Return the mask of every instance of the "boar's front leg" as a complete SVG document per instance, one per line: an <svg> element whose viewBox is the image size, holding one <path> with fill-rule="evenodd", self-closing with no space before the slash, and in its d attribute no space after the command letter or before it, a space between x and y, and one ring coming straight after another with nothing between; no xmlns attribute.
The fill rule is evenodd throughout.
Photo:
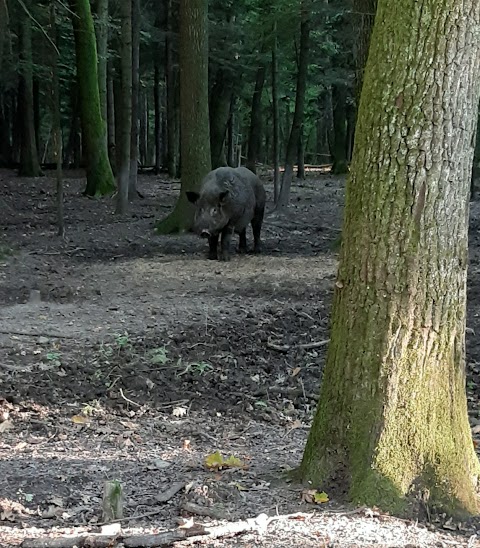
<svg viewBox="0 0 480 548"><path fill-rule="evenodd" d="M216 260L218 257L218 245L219 235L217 234L215 235L209 235L208 239L209 245L209 250L208 259L212 260Z"/></svg>
<svg viewBox="0 0 480 548"><path fill-rule="evenodd" d="M246 233L246 229L245 229L240 232L239 237L239 247L238 249L239 253L243 254L247 253L247 246Z"/></svg>
<svg viewBox="0 0 480 548"><path fill-rule="evenodd" d="M225 261L229 261L230 257L229 253L232 234L233 232L233 228L226 226L222 231L221 245L221 249L220 260Z"/></svg>

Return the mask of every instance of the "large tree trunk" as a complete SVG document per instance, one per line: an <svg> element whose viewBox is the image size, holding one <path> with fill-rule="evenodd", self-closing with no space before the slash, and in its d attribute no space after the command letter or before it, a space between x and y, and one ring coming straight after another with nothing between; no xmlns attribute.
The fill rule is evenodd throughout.
<svg viewBox="0 0 480 548"><path fill-rule="evenodd" d="M98 60L98 81L100 104L100 109L104 123L107 124L108 119L107 108L107 77L108 55L109 4L109 0L96 0L96 24L95 28ZM108 137L106 132L105 136L107 140L107 148L108 146Z"/></svg>
<svg viewBox="0 0 480 548"><path fill-rule="evenodd" d="M98 82L96 42L93 22L89 0L70 0L75 41L77 76L79 92L80 115L82 126L82 139L86 163L87 183L85 194L90 196L110 194L115 188L113 175L108 156L106 135L106 124L102 118Z"/></svg>
<svg viewBox="0 0 480 548"><path fill-rule="evenodd" d="M248 141L248 148L246 166L248 168L256 174L256 164L258 160L261 146L262 120L261 101L265 78L266 70L265 64L263 64L257 69L254 92L252 99L251 114Z"/></svg>
<svg viewBox="0 0 480 548"><path fill-rule="evenodd" d="M132 13L131 17L132 25L132 64L131 68L132 72L132 86L131 95L132 99L131 116L131 138L130 161L129 190L129 199L131 200L137 197L138 153L139 155L139 98L140 88L139 84L140 44L140 9L139 0L130 0L132 8Z"/></svg>
<svg viewBox="0 0 480 548"><path fill-rule="evenodd" d="M20 51L19 81L18 104L18 112L20 120L20 138L21 142L19 174L23 176L34 177L41 175L41 171L38 158L37 145L35 135L35 123L33 93L33 81L32 72L33 68L32 53L32 45L31 18L25 14L22 13L19 41ZM31 3L27 1L26 5L27 9L31 9Z"/></svg>
<svg viewBox="0 0 480 548"><path fill-rule="evenodd" d="M300 470L302 478L328 489L329 481L346 481L352 501L401 513L420 491L429 507L441 506L449 513L479 511L477 492L480 468L473 446L467 413L465 366L465 338L469 179L473 155L473 141L478 106L480 45L477 34L480 24L480 4L477 0L403 1L400 10L398 0L380 0L364 79L351 173L347 186L342 248L334 299L331 338L319 402Z"/></svg>
<svg viewBox="0 0 480 548"><path fill-rule="evenodd" d="M156 226L159 233L169 233L190 230L193 220L193 207L186 198L186 191L198 190L200 184L205 175L210 171L210 153L208 99L208 0L180 0L180 92L181 114L181 191L180 196L172 213Z"/></svg>
<svg viewBox="0 0 480 548"><path fill-rule="evenodd" d="M212 169L226 165L225 144L225 140L230 111L233 89L233 84L231 79L227 78L224 70L221 67L217 72L215 81L210 93L210 107L209 111L210 121L210 133L211 163Z"/></svg>
<svg viewBox="0 0 480 548"><path fill-rule="evenodd" d="M129 176L131 164L130 165L132 121L132 0L121 0L120 5L121 28L120 49L120 94L119 103L120 115L119 119L120 125L118 132L119 138L117 142L118 158L117 184L118 190L118 196L116 212L121 215L126 213L128 208L129 188L130 180Z"/></svg>
<svg viewBox="0 0 480 548"><path fill-rule="evenodd" d="M284 173L283 174L281 187L277 204L277 208L283 208L288 206L293 175L293 170L298 148L298 142L303 121L308 64L309 41L310 31L310 11L311 7L310 0L302 0L301 7L301 19L300 40L299 63L297 77L297 83L295 109L287 147Z"/></svg>

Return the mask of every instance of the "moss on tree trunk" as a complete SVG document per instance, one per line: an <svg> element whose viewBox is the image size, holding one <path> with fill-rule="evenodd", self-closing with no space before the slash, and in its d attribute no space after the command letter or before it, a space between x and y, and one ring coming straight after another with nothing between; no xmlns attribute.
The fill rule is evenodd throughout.
<svg viewBox="0 0 480 548"><path fill-rule="evenodd" d="M341 256L334 299L330 346L317 410L300 469L300 475L325 489L330 481L346 480L352 501L400 512L405 511L411 494L421 490L432 508L438 506L451 513L478 512L477 484L480 468L472 443L468 419L465 386L465 340L468 198L478 98L480 44L477 36L480 23L480 4L475 0L380 0L377 13L361 99L352 166L347 191Z"/></svg>
<svg viewBox="0 0 480 548"><path fill-rule="evenodd" d="M106 125L101 115L97 67L97 54L94 27L89 0L70 0L75 41L77 74L83 142L85 151L87 178L87 183L85 194L91 196L108 194L115 190L114 179L107 152Z"/></svg>
<svg viewBox="0 0 480 548"><path fill-rule="evenodd" d="M174 209L166 218L157 223L157 231L164 234L189 230L193 222L193 207L186 198L186 191L197 190L203 178L210 170L210 151L208 99L208 0L180 0L180 95L181 117L181 193Z"/></svg>

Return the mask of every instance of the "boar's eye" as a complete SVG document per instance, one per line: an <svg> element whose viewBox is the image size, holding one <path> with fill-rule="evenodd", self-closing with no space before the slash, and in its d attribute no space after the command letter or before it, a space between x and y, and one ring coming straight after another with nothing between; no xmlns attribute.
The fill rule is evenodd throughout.
<svg viewBox="0 0 480 548"><path fill-rule="evenodd" d="M210 211L210 213L212 216L216 215L218 211L216 207L212 207Z"/></svg>

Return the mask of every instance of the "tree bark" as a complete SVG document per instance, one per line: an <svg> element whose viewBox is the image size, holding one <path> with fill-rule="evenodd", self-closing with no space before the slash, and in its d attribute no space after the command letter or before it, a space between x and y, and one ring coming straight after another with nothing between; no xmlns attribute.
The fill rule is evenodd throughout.
<svg viewBox="0 0 480 548"><path fill-rule="evenodd" d="M11 148L9 111L7 104L7 93L1 93L0 96L0 167L10 167L12 160L11 155L12 151Z"/></svg>
<svg viewBox="0 0 480 548"><path fill-rule="evenodd" d="M21 19L19 40L20 54L19 81L18 104L18 112L20 119L20 163L19 172L20 176L35 177L42 175L38 158L37 145L35 135L35 122L33 92L33 78L32 73L33 69L32 50L31 18L23 13ZM30 10L32 6L30 1L25 3L26 7Z"/></svg>
<svg viewBox="0 0 480 548"><path fill-rule="evenodd" d="M351 173L347 186L342 248L334 298L330 343L319 403L300 469L302 478L328 489L329 481L346 482L351 499L357 504L374 505L393 512L406 512L408 503L421 493L429 507L438 507L451 514L479 511L477 490L480 468L473 446L467 413L465 366L466 277L468 257L468 199L480 80L480 45L477 34L480 24L480 4L475 0L423 0L380 0L374 27L361 98Z"/></svg>
<svg viewBox="0 0 480 548"><path fill-rule="evenodd" d="M194 207L188 201L186 197L186 191L198 190L203 177L210 171L210 153L208 99L208 0L180 0L180 91L181 113L181 145L182 179L180 196L172 213L166 218L157 224L157 232L162 233L170 233L188 230L192 227Z"/></svg>
<svg viewBox="0 0 480 548"><path fill-rule="evenodd" d="M305 178L305 144L303 132L303 126L302 126L299 137L297 149L297 178L304 180Z"/></svg>
<svg viewBox="0 0 480 548"><path fill-rule="evenodd" d="M265 80L266 68L264 63L258 67L256 74L255 86L252 100L250 124L248 140L248 148L246 166L249 169L256 174L256 164L258 160L261 146L262 120L261 102L263 89Z"/></svg>
<svg viewBox="0 0 480 548"><path fill-rule="evenodd" d="M128 193L130 201L137 197L137 184L138 166L139 144L139 98L140 88L139 84L140 44L140 9L139 0L130 0L132 8L131 20L132 24L132 38L131 42L132 46L132 63L131 67L132 73L132 83L131 96L132 100L131 113L131 138L130 161L129 189Z"/></svg>
<svg viewBox="0 0 480 548"><path fill-rule="evenodd" d="M301 19L300 40L299 63L297 77L297 83L295 109L287 147L285 165L277 206L280 209L288 206L293 175L293 168L297 153L298 141L304 117L304 109L308 64L308 60L310 28L310 0L302 0L301 7Z"/></svg>
<svg viewBox="0 0 480 548"><path fill-rule="evenodd" d="M89 0L70 0L70 6L73 13L72 20L75 42L77 73L77 78L79 93L80 115L82 127L82 141L86 163L87 183L85 194L91 196L109 194L115 190L113 175L107 152L106 125L102 119L98 81L96 42L93 22Z"/></svg>
<svg viewBox="0 0 480 548"><path fill-rule="evenodd" d="M128 204L130 181L129 177L131 165L130 159L131 149L132 119L132 6L132 0L121 0L120 5L121 30L120 49L120 83L121 85L119 103L120 111L120 127L118 132L119 138L117 142L117 149L119 153L117 157L118 161L117 184L118 189L116 213L121 215L125 214L128 208Z"/></svg>

